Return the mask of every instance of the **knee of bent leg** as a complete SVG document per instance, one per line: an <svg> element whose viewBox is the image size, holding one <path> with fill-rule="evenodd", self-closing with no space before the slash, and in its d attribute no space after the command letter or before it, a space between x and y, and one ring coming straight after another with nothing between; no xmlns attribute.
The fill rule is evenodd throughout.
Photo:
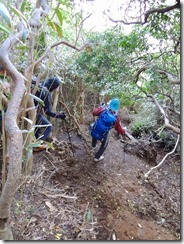
<svg viewBox="0 0 184 244"><path fill-rule="evenodd" d="M49 126L48 129L49 132L50 134L53 129L53 125Z"/></svg>

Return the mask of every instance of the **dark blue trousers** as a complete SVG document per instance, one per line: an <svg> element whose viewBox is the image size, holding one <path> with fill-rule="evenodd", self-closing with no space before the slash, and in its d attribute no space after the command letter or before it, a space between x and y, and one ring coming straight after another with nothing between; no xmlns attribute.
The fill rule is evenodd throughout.
<svg viewBox="0 0 184 244"><path fill-rule="evenodd" d="M99 149L95 155L95 158L99 159L101 156L105 151L107 147L109 140L109 131L102 139L100 142L101 142L101 145ZM97 143L98 140L94 138L92 138L92 147L96 147Z"/></svg>
<svg viewBox="0 0 184 244"><path fill-rule="evenodd" d="M44 141L47 140L47 139L49 136L53 128L53 127L49 121L41 114L38 114L36 122L36 125L44 125L44 127L36 127L35 132L35 136L38 140L38 138Z"/></svg>

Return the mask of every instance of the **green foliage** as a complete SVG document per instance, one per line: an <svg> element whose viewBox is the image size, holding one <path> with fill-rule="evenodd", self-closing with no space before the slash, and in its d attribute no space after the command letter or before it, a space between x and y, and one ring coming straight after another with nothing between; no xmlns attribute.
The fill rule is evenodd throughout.
<svg viewBox="0 0 184 244"><path fill-rule="evenodd" d="M56 23L52 21L48 21L48 26L50 26L54 32L57 32L58 36L61 37L63 36L62 32L62 28L60 27L61 26Z"/></svg>
<svg viewBox="0 0 184 244"><path fill-rule="evenodd" d="M11 22L11 17L9 12L5 5L2 3L0 3L0 17L2 17L5 21L9 28L11 28L12 23Z"/></svg>
<svg viewBox="0 0 184 244"><path fill-rule="evenodd" d="M137 135L135 136L141 135L142 132L148 133L148 132L150 128L149 124L147 124L143 119L142 121L138 121L138 122L133 124L131 127L131 131L134 136Z"/></svg>
<svg viewBox="0 0 184 244"><path fill-rule="evenodd" d="M118 96L121 100L123 106L130 106L145 98L145 94L154 94L160 103L164 106L165 100L165 94L174 96L177 102L179 96L178 89L173 89L167 77L162 75L157 72L158 69L166 70L172 74L176 74L176 78L179 74L179 70L176 69L180 66L179 56L170 51L175 43L171 41L174 34L178 35L179 28L173 20L175 15L178 17L176 13L172 14L169 13L164 15L158 16L153 15L149 23L144 26L135 26L129 35L125 35L119 27L112 29L110 29L102 33L92 33L89 37L88 41L92 47L86 49L78 55L75 65L76 69L76 74L81 77L85 84L90 85L93 91L99 92L103 95L107 94L111 96ZM150 67L140 74L138 78L139 84L139 88L135 83L135 75L137 72L145 63L150 63ZM137 127L147 127L147 124L143 123ZM163 46L163 50L159 48Z"/></svg>
<svg viewBox="0 0 184 244"><path fill-rule="evenodd" d="M24 44L28 36L28 31L26 30L24 30L22 36L22 40Z"/></svg>
<svg viewBox="0 0 184 244"><path fill-rule="evenodd" d="M63 17L62 12L57 9L55 9L56 14L58 18L60 24L62 27L63 21Z"/></svg>
<svg viewBox="0 0 184 244"><path fill-rule="evenodd" d="M79 76L83 76L84 81L89 84L95 89L102 92L102 93L111 94L118 91L117 90L125 84L131 73L130 67L127 65L130 61L133 51L136 51L138 45L144 46L141 40L139 40L134 32L127 36L122 33L120 29L116 29L112 30L108 30L103 33L96 33L91 35L89 42L92 47L80 53L76 61L77 67L77 71Z"/></svg>
<svg viewBox="0 0 184 244"><path fill-rule="evenodd" d="M11 30L6 27L4 27L4 26L0 24L0 30L7 34L11 34Z"/></svg>
<svg viewBox="0 0 184 244"><path fill-rule="evenodd" d="M178 10L178 12L172 11L174 12L169 11L171 12L160 14L154 14L150 16L150 21L147 27L149 31L153 37L167 41L167 40L172 41L172 40L170 37L175 35L175 38L179 38L180 34L180 30L179 26L180 20L180 15Z"/></svg>
<svg viewBox="0 0 184 244"><path fill-rule="evenodd" d="M16 13L16 17L17 15L21 20L23 22L24 26L28 26L27 25L26 17L18 10L14 7L12 6L10 6L11 10L15 15Z"/></svg>
<svg viewBox="0 0 184 244"><path fill-rule="evenodd" d="M0 23L1 21L0 26L0 31L2 31L4 33L10 35L8 34L12 34L12 19L8 10L4 4L2 3L0 3ZM2 34L1 33L1 38L5 37Z"/></svg>
<svg viewBox="0 0 184 244"><path fill-rule="evenodd" d="M21 12L24 14L28 13L29 12L33 9L33 4L32 6L31 2L25 1L26 0L22 1L22 3L20 7Z"/></svg>
<svg viewBox="0 0 184 244"><path fill-rule="evenodd" d="M162 143L164 143L166 149L172 150L174 148L176 141L176 135L170 131L166 130L164 130L159 134L159 138L160 138ZM177 151L180 151L180 148L178 147Z"/></svg>
<svg viewBox="0 0 184 244"><path fill-rule="evenodd" d="M137 114L133 115L132 116L132 122L130 126L131 131L134 136L140 136L140 135L145 133L146 134L152 133L156 130L159 125L158 126L157 121L159 118L157 112L157 111L154 105L146 103L143 103L138 109Z"/></svg>
<svg viewBox="0 0 184 244"><path fill-rule="evenodd" d="M29 92L29 96L30 96L34 99L42 106L44 106L44 101L38 97L30 93Z"/></svg>

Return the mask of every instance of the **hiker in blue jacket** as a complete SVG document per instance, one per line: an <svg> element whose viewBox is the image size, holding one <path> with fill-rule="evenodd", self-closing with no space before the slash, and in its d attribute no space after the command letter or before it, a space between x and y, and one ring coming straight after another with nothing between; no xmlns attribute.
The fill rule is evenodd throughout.
<svg viewBox="0 0 184 244"><path fill-rule="evenodd" d="M98 119L92 125L90 129L91 131L92 141L92 145L93 151L95 151L97 144L98 141L101 141L101 145L98 151L95 153L94 158L94 162L98 162L104 159L103 153L104 153L107 147L109 140L109 135L110 129L115 128L115 129L118 133L122 135L125 134L125 130L122 128L120 118L117 114L117 112L120 106L120 102L118 98L113 98L109 103L107 107L103 105L102 105L97 108L93 110L93 116L98 116Z"/></svg>
<svg viewBox="0 0 184 244"><path fill-rule="evenodd" d="M35 105L37 108L37 114L36 121L36 125L44 125L44 131L43 128L37 127L35 131L35 137L44 141L46 141L48 138L53 128L52 124L49 121L44 115L45 112L45 114L54 118L65 119L66 117L65 113L56 113L51 111L51 92L58 88L61 82L57 77L51 77L44 82L44 83L39 85L38 88L37 93L36 91L35 96L39 98L44 102L44 106L41 106L39 102L35 98L34 101Z"/></svg>

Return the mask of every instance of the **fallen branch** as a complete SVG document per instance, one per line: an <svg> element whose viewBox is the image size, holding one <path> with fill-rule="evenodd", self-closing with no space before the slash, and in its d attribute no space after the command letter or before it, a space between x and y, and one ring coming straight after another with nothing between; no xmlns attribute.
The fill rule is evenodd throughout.
<svg viewBox="0 0 184 244"><path fill-rule="evenodd" d="M136 143L139 142L127 131L125 131L125 135L131 140Z"/></svg>
<svg viewBox="0 0 184 244"><path fill-rule="evenodd" d="M167 157L175 152L176 149L179 141L180 136L179 134L174 148L172 151L165 155L161 162L157 165L151 168L144 176L145 178L149 178L148 177L152 170L153 170L161 166Z"/></svg>
<svg viewBox="0 0 184 244"><path fill-rule="evenodd" d="M43 194L48 197L50 198L54 198L54 199L58 197L60 197L68 199L75 199L79 198L75 196L71 196L64 194L53 194L55 195L44 193L46 192L39 191L39 193Z"/></svg>

